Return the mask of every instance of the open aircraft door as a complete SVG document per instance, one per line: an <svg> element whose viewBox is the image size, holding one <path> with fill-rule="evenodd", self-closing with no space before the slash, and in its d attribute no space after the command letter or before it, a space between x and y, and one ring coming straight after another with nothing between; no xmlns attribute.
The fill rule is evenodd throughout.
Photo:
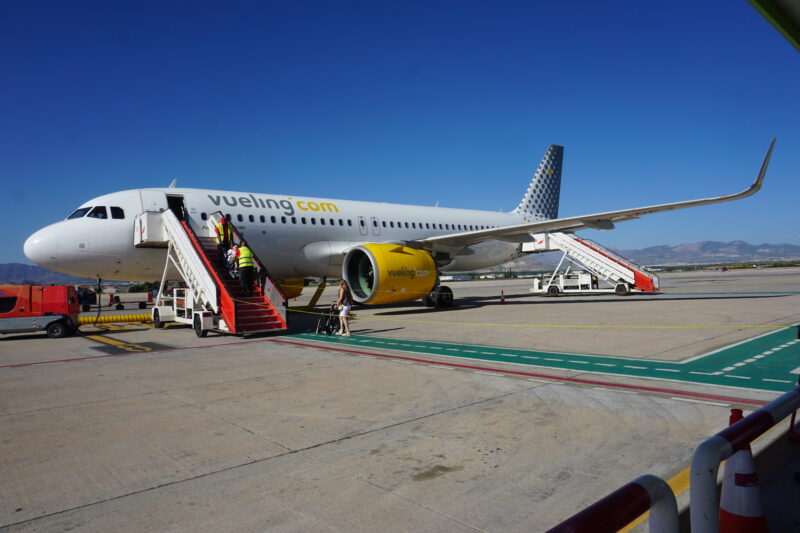
<svg viewBox="0 0 800 533"><path fill-rule="evenodd" d="M148 211L163 212L168 206L165 192L153 190L139 190L142 204L142 212Z"/></svg>

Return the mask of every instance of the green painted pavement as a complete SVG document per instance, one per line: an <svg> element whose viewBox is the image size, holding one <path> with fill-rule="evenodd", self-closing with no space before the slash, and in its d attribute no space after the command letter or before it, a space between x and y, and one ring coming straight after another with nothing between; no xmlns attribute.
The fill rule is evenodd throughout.
<svg viewBox="0 0 800 533"><path fill-rule="evenodd" d="M800 341L797 337L797 327L780 329L702 356L679 362L624 358L585 354L571 354L464 344L412 340L404 340L358 335L347 337L320 335L313 333L296 334L289 337L346 345L350 347L398 350L412 353L549 368L657 379L728 386L778 392L783 392L795 386L797 376L790 373L800 366Z"/></svg>

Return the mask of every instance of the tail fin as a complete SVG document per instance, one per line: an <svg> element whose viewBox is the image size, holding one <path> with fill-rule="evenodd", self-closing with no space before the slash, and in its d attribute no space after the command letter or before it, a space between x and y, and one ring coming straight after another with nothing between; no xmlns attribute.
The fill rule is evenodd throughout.
<svg viewBox="0 0 800 533"><path fill-rule="evenodd" d="M531 222L558 218L558 214L563 156L563 146L550 145L544 157L538 167L526 192L517 208L512 212L521 216L526 221Z"/></svg>

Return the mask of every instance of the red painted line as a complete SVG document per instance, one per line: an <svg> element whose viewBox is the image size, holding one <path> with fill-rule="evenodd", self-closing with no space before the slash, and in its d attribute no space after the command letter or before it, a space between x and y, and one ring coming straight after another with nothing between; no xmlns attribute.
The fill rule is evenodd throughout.
<svg viewBox="0 0 800 533"><path fill-rule="evenodd" d="M767 404L767 402L683 391L678 390L616 383L535 373L489 367L485 367L403 356L385 354L310 344L300 342L274 339L268 339L269 342L316 348L339 352L402 360L421 363L441 365L472 370L489 371L512 375L550 379L558 381L625 389L652 392L736 403L762 406Z"/></svg>

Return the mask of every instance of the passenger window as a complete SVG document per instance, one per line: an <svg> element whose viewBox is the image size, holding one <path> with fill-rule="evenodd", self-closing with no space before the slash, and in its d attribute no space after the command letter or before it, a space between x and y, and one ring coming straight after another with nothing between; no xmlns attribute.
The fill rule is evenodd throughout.
<svg viewBox="0 0 800 533"><path fill-rule="evenodd" d="M305 217L301 217L301 223L306 225L307 221Z"/></svg>
<svg viewBox="0 0 800 533"><path fill-rule="evenodd" d="M365 222L362 218L360 221L360 225L361 227L365 227Z"/></svg>
<svg viewBox="0 0 800 533"><path fill-rule="evenodd" d="M347 225L352 227L353 223L352 225L352 219L348 219L347 223L349 224Z"/></svg>
<svg viewBox="0 0 800 533"><path fill-rule="evenodd" d="M17 297L0 297L0 313L7 313L13 311L16 305Z"/></svg>
<svg viewBox="0 0 800 533"><path fill-rule="evenodd" d="M316 225L316 221L315 217L311 217L310 220L310 221L312 225Z"/></svg>
<svg viewBox="0 0 800 533"><path fill-rule="evenodd" d="M342 226L343 226L343 219L339 219L339 225Z"/></svg>
<svg viewBox="0 0 800 533"><path fill-rule="evenodd" d="M430 229L430 223L426 223L426 225L425 223L426 229Z"/></svg>
<svg viewBox="0 0 800 533"><path fill-rule="evenodd" d="M391 220L389 224L391 228L394 228L394 222L392 221Z"/></svg>
<svg viewBox="0 0 800 533"><path fill-rule="evenodd" d="M113 206L111 208L110 206L111 215L113 219L123 219L125 218L123 209L119 207Z"/></svg>
<svg viewBox="0 0 800 533"><path fill-rule="evenodd" d="M92 208L90 207L83 207L85 208L80 208L73 212L67 219L73 219L80 218L86 215L86 213Z"/></svg>
<svg viewBox="0 0 800 533"><path fill-rule="evenodd" d="M286 218L285 216L281 216L281 222L282 224L286 224Z"/></svg>
<svg viewBox="0 0 800 533"><path fill-rule="evenodd" d="M229 212L226 216L227 221L232 222L233 220L232 216Z"/></svg>
<svg viewBox="0 0 800 533"><path fill-rule="evenodd" d="M332 218L330 219L329 220L331 226L335 225L335 220Z"/></svg>
<svg viewBox="0 0 800 533"><path fill-rule="evenodd" d="M297 222L297 221L296 217L291 217L291 220L292 224L296 224Z"/></svg>
<svg viewBox="0 0 800 533"><path fill-rule="evenodd" d="M255 221L255 217L253 215L249 215L249 221L252 223L256 222Z"/></svg>
<svg viewBox="0 0 800 533"><path fill-rule="evenodd" d="M387 225L386 221L382 221L382 225L385 229L387 226Z"/></svg>
<svg viewBox="0 0 800 533"><path fill-rule="evenodd" d="M260 218L260 222L263 223L261 224L266 223L266 219L264 215L261 215ZM272 217L273 219L275 218L273 217ZM274 220L273 221L274 223Z"/></svg>
<svg viewBox="0 0 800 533"><path fill-rule="evenodd" d="M411 225L413 229L416 229L416 223L414 222L412 222Z"/></svg>
<svg viewBox="0 0 800 533"><path fill-rule="evenodd" d="M323 218L320 219L320 224L323 225L325 225L325 219Z"/></svg>
<svg viewBox="0 0 800 533"><path fill-rule="evenodd" d="M403 223L405 224L405 228L409 228L409 223L407 222Z"/></svg>
<svg viewBox="0 0 800 533"><path fill-rule="evenodd" d="M96 206L88 213L87 217L91 218L104 219L108 218L105 206Z"/></svg>
<svg viewBox="0 0 800 533"><path fill-rule="evenodd" d="M206 221L208 217L207 213L203 212L201 212L201 219L204 221Z"/></svg>
<svg viewBox="0 0 800 533"><path fill-rule="evenodd" d="M238 222L243 222L243 216L240 214L238 214L237 217Z"/></svg>
<svg viewBox="0 0 800 533"><path fill-rule="evenodd" d="M378 227L378 223L377 220L373 220L373 225L376 229Z"/></svg>

